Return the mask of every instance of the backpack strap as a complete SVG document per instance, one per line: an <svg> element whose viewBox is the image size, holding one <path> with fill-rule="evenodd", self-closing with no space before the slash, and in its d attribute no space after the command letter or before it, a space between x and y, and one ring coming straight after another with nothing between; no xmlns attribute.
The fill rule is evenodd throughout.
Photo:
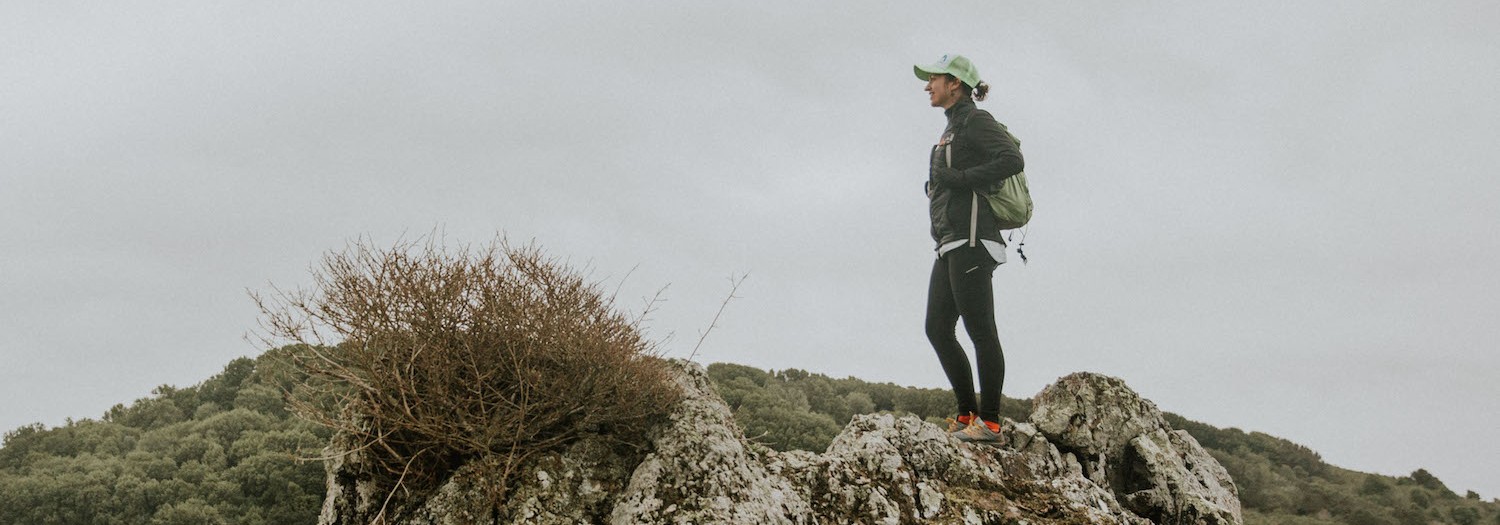
<svg viewBox="0 0 1500 525"><path fill-rule="evenodd" d="M971 207L969 245L971 248L977 246L977 225L979 198L978 192L971 192L972 197L971 202Z"/></svg>

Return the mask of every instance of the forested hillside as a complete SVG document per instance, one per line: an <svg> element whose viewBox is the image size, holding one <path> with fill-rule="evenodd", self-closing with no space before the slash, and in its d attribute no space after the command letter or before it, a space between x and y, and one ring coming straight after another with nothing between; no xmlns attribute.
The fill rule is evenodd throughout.
<svg viewBox="0 0 1500 525"><path fill-rule="evenodd" d="M319 427L294 418L284 406L282 389L300 376L278 365L274 351L256 359L242 358L232 361L221 374L190 388L157 387L152 397L113 407L99 420L85 419L49 429L35 424L7 432L0 453L0 525L210 525L214 524L285 525L315 523L324 491L322 463L306 460L317 456L329 436Z"/></svg>
<svg viewBox="0 0 1500 525"><path fill-rule="evenodd" d="M26 426L7 432L0 453L0 525L67 524L314 524L324 492L323 468L307 458L317 457L328 437L320 427L295 419L284 407L282 390L302 378L276 358L283 348L254 359L238 358L212 379L188 388L159 387L151 397L113 408L97 420L72 421L59 427ZM1172 426L1188 430L1226 467L1237 482L1249 524L1500 524L1500 502L1482 501L1472 492L1456 493L1423 469L1403 477L1372 475L1330 466L1308 448L1272 436L1213 427L1168 414ZM911 388L847 378L837 379L793 369L770 372L740 365L714 364L707 369L748 437L773 449L823 450L853 414L877 412L913 413L937 423L951 413L951 394L944 390ZM1030 409L1027 400L1006 399L1001 410L1007 418L1023 420Z"/></svg>

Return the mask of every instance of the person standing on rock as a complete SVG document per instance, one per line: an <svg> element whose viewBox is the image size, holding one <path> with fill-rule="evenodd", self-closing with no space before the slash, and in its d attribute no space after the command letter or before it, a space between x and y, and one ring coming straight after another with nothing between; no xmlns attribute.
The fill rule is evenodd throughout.
<svg viewBox="0 0 1500 525"><path fill-rule="evenodd" d="M1005 370L1004 359L994 316L994 296L991 280L994 269L1005 260L1005 246L998 223L980 192L987 192L1024 169L1023 155L1006 130L989 112L976 108L975 100L983 101L989 89L970 60L960 55L945 55L934 64L913 66L917 77L925 82L931 106L944 108L947 124L937 144L931 149L929 177L925 187L929 200L932 238L936 241L937 257L930 276L926 314L926 332L956 395L959 415L950 422L949 431L962 441L1000 441L999 409ZM967 355L956 338L956 323L961 318L975 349L980 394L976 404L974 377Z"/></svg>

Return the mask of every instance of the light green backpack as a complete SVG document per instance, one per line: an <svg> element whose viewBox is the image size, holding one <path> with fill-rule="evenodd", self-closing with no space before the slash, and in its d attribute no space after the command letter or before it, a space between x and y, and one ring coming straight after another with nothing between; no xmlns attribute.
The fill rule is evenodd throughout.
<svg viewBox="0 0 1500 525"><path fill-rule="evenodd" d="M996 218L1001 229L1014 229L1023 227L1029 222L1033 213L1033 202L1029 192L1024 171L1005 179L997 189L983 194ZM1019 140L1006 130L1008 136L1019 147Z"/></svg>
<svg viewBox="0 0 1500 525"><path fill-rule="evenodd" d="M977 244L977 226L978 200L982 194L997 222L998 226L1003 230L1013 230L1024 227L1033 215L1033 202L1030 196L1024 170L1005 179L999 187L989 192L974 192L971 210L969 239L970 247ZM1021 240L1017 247L1017 252L1023 263L1028 262L1024 251L1025 235L1023 230ZM1018 149L1020 142L1008 129L1003 129ZM952 167L952 151L950 146L947 152L947 164ZM1015 233L1011 233L1012 241Z"/></svg>
<svg viewBox="0 0 1500 525"><path fill-rule="evenodd" d="M1029 222L1033 212L1033 202L1030 196L1025 175L1023 171L1005 179L999 187L989 192L975 192L975 199L982 195L987 202L1001 229L1006 230L1021 228ZM1019 150L1019 140L1005 128L1006 133ZM952 152L950 147L947 153L947 164L952 167ZM976 224L975 218L971 217L971 231ZM977 215L977 203L971 212ZM975 237L974 232L970 231L971 240Z"/></svg>

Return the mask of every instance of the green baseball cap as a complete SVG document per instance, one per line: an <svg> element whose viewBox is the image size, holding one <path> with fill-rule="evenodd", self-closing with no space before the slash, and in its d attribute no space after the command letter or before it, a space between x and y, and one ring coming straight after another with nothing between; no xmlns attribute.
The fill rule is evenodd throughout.
<svg viewBox="0 0 1500 525"><path fill-rule="evenodd" d="M970 60L960 55L944 55L936 62L928 66L914 65L915 75L920 79L925 81L935 74L950 74L971 88L975 87L980 81L979 73Z"/></svg>

